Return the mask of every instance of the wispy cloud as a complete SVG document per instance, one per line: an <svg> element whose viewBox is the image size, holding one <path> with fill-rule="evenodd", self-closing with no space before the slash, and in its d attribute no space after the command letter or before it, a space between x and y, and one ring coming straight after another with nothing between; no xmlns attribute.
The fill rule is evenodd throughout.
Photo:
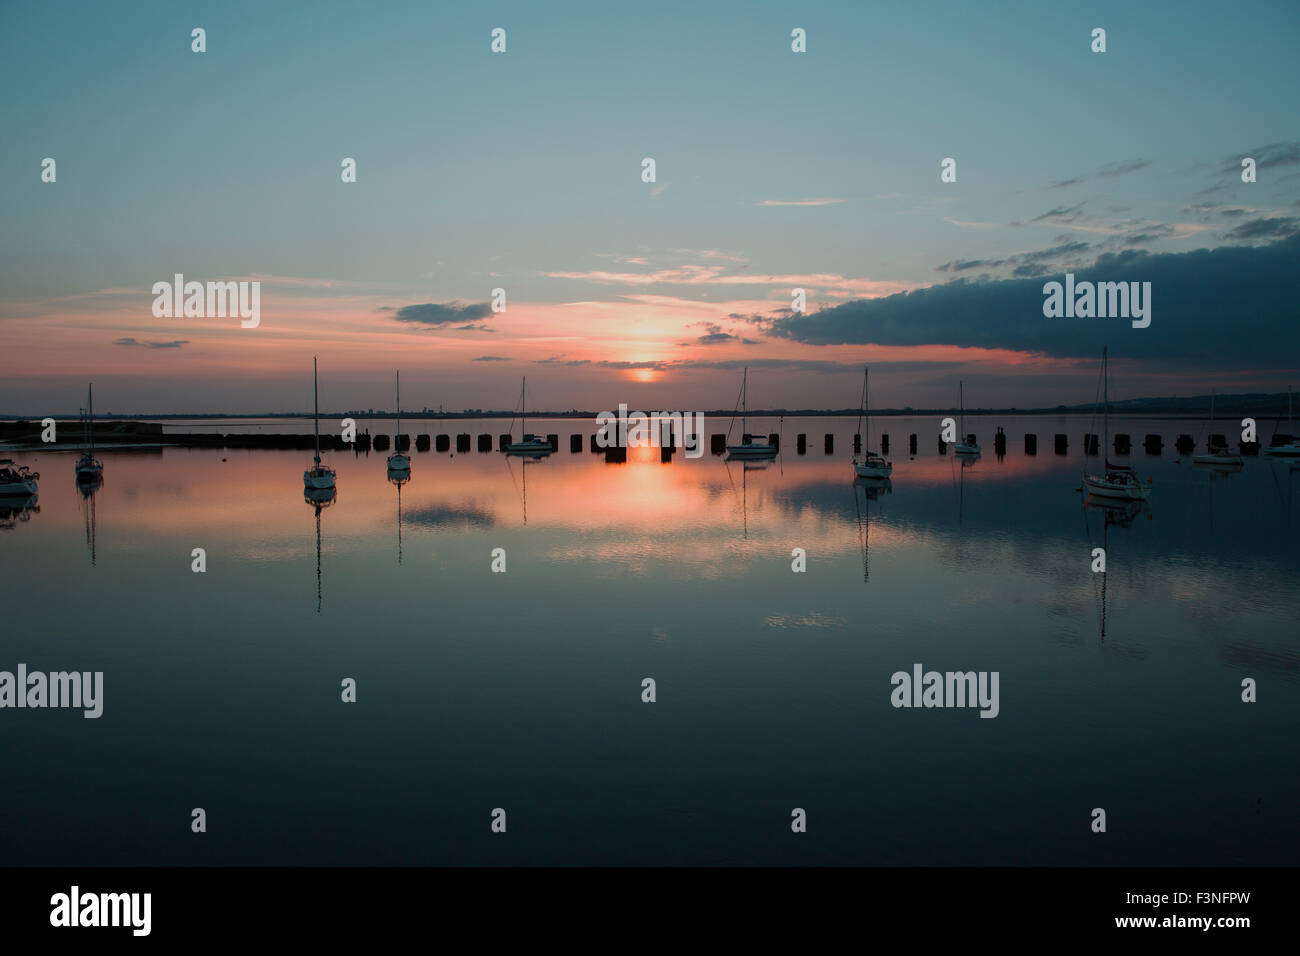
<svg viewBox="0 0 1300 956"><path fill-rule="evenodd" d="M943 221L963 229L977 229L981 230L999 228L1004 224L975 221L964 221L949 217L944 217Z"/></svg>
<svg viewBox="0 0 1300 956"><path fill-rule="evenodd" d="M1085 183L1094 178L1111 178L1126 175L1143 169L1151 165L1149 161L1142 159L1135 159L1109 163L1104 166L1093 175L1078 175L1065 180L1050 184L1047 189L1064 189Z"/></svg>
<svg viewBox="0 0 1300 956"><path fill-rule="evenodd" d="M1241 224L1227 233L1228 238L1238 240L1276 239L1293 236L1300 232L1300 218L1290 217L1272 217L1252 220Z"/></svg>
<svg viewBox="0 0 1300 956"><path fill-rule="evenodd" d="M493 362L512 361L508 357L491 355L477 356L471 361L478 362Z"/></svg>
<svg viewBox="0 0 1300 956"><path fill-rule="evenodd" d="M640 273L598 270L544 272L545 277L576 280L606 285L648 286L653 285L714 286L780 286L845 291L867 296L889 294L911 287L910 283L849 277L835 273L772 274L730 273L720 266L706 265L689 265Z"/></svg>
<svg viewBox="0 0 1300 956"><path fill-rule="evenodd" d="M188 340L154 341L140 341L132 337L125 337L115 340L113 344L120 346L139 347L154 349L170 349L179 348L189 343Z"/></svg>
<svg viewBox="0 0 1300 956"><path fill-rule="evenodd" d="M822 206L846 203L849 199L839 198L804 198L806 199L790 200L766 199L756 204L760 206Z"/></svg>
<svg viewBox="0 0 1300 956"><path fill-rule="evenodd" d="M1258 168L1287 166L1300 164L1300 142L1291 141L1267 144L1224 159L1220 169L1220 173L1240 173L1242 160L1247 157L1253 158Z"/></svg>

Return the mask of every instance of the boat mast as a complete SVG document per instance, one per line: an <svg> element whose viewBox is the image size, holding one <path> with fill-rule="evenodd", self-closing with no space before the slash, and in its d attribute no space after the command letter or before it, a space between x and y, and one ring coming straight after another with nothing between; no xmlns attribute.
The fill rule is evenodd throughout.
<svg viewBox="0 0 1300 956"><path fill-rule="evenodd" d="M1108 347L1103 347L1104 399L1104 441L1102 449L1104 463L1108 463L1109 433L1109 422L1108 418L1109 414L1108 393Z"/></svg>
<svg viewBox="0 0 1300 956"><path fill-rule="evenodd" d="M960 433L958 439L958 444L964 444L966 440L964 429L964 383L959 379L959 405Z"/></svg>
<svg viewBox="0 0 1300 956"><path fill-rule="evenodd" d="M319 411L318 392L317 369L317 359L313 357L314 408L315 463L318 467L321 462L320 454L319 433Z"/></svg>
<svg viewBox="0 0 1300 956"><path fill-rule="evenodd" d="M869 369L864 368L864 380L863 403L865 422L864 455L869 454L871 450L870 435L869 394Z"/></svg>
<svg viewBox="0 0 1300 956"><path fill-rule="evenodd" d="M521 385L521 441L525 440L527 434L526 431L526 376L522 376Z"/></svg>
<svg viewBox="0 0 1300 956"><path fill-rule="evenodd" d="M89 410L88 427L90 435L90 453L93 458L94 452L94 429L93 406L93 383L88 383L88 406Z"/></svg>
<svg viewBox="0 0 1300 956"><path fill-rule="evenodd" d="M397 428L394 440L394 451L400 454L400 371L396 371L396 378Z"/></svg>
<svg viewBox="0 0 1300 956"><path fill-rule="evenodd" d="M860 402L860 410L857 428L859 434L863 433L863 422L867 391L867 369L864 365L864 385ZM863 440L867 442L867 450L869 453L869 436ZM854 457L854 461L856 462L857 455L855 450Z"/></svg>
<svg viewBox="0 0 1300 956"><path fill-rule="evenodd" d="M750 440L746 437L747 433L747 367L745 367L742 383L742 443L746 443Z"/></svg>

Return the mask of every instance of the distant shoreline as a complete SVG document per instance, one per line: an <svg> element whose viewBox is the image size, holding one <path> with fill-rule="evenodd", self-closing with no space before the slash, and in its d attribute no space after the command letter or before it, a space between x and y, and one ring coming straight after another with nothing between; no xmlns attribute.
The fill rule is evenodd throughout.
<svg viewBox="0 0 1300 956"><path fill-rule="evenodd" d="M1114 402L1110 406L1111 417L1146 417L1191 418L1209 415L1211 395L1184 398L1145 398ZM1215 416L1281 417L1287 415L1288 395L1284 392L1216 396ZM312 412L227 413L96 413L96 419L102 421L158 421L268 419L293 419L312 418ZM1098 402L1079 405L1044 408L966 408L964 414L968 416L1039 416L1100 414L1102 407ZM400 415L407 420L457 420L508 419L519 416L512 410L415 411L403 409ZM747 412L753 418L802 417L858 417L858 408L837 409L757 409ZM918 417L961 414L956 407L926 408L903 408L871 409L872 417ZM393 419L397 412L386 410L321 411L321 417L333 420L348 417L356 420ZM527 412L530 419L570 420L595 419L600 412L570 409ZM37 422L47 416L20 416L3 412L0 422ZM701 412L708 418L729 418L738 413L734 410L714 409ZM56 421L79 421L78 414L50 414ZM646 408L628 410L651 414L661 409Z"/></svg>

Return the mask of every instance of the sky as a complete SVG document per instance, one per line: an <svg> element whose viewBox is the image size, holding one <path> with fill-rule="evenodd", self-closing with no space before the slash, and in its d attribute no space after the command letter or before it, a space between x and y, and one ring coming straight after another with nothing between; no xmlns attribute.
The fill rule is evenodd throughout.
<svg viewBox="0 0 1300 956"><path fill-rule="evenodd" d="M0 9L0 253L0 414L74 414L93 379L97 410L121 413L309 410L312 356L319 356L324 409L393 408L393 371L401 368L404 408L514 408L524 375L533 409L730 409L748 366L750 407L853 408L867 362L875 407L949 407L963 379L968 405L1036 407L1092 401L1101 346L1111 348L1112 397L1282 390L1300 378L1295 281L1300 274L1300 113L1294 62L1300 43L1300 7L1293 3L896 4L828 3L131 3L5 3ZM1151 282L1151 325L1139 329L1123 318L1045 318L1043 284L1069 272L1086 280ZM246 330L229 317L155 318L153 285L180 272L188 281L260 281L260 325ZM1256 159L1256 182L1242 182L1241 158ZM206 53L191 51L193 28L206 30ZM491 52L493 28L506 30L506 52ZM956 160L956 182L940 181L943 159ZM806 30L806 53L791 51L793 29ZM356 182L342 182L343 159L356 160ZM1106 52L1091 51L1096 27L1106 30ZM42 182L44 158L55 159L56 181ZM806 311L793 311L792 289L805 289ZM645 157L655 159L655 182L642 181ZM505 289L505 311L490 309L495 288Z"/></svg>

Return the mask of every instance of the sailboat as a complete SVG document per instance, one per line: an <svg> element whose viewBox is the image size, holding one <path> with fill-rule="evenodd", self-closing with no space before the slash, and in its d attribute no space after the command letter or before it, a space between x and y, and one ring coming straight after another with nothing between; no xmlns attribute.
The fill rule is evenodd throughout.
<svg viewBox="0 0 1300 956"><path fill-rule="evenodd" d="M1106 470L1102 476L1083 474L1083 485L1090 496L1135 501L1145 500L1149 493L1149 487L1140 483L1134 470L1130 466L1112 464L1108 461L1109 443L1108 360L1108 349L1103 347L1102 368L1104 383L1105 442L1102 447Z"/></svg>
<svg viewBox="0 0 1300 956"><path fill-rule="evenodd" d="M892 470L892 463L871 448L868 381L869 369L864 366L864 381L858 426L858 433L862 434L864 418L866 424L863 459L860 463L855 452L853 459L854 470L856 477L881 479L890 477Z"/></svg>
<svg viewBox="0 0 1300 956"><path fill-rule="evenodd" d="M1276 445L1263 449L1265 454L1275 457L1300 458L1300 443L1293 434L1286 444ZM1291 387L1288 385L1288 432L1292 430L1292 396Z"/></svg>
<svg viewBox="0 0 1300 956"><path fill-rule="evenodd" d="M88 384L88 406L85 417L86 429L89 435L89 451L85 452L79 457L76 467L76 476L78 481L94 481L102 476L103 465L94 455L93 387Z"/></svg>
<svg viewBox="0 0 1300 956"><path fill-rule="evenodd" d="M1228 448L1211 445L1213 432L1215 393L1212 391L1210 418L1210 437L1207 437L1206 444L1207 452L1193 456L1193 464L1217 466L1222 468L1239 467L1245 466L1243 455L1232 453Z"/></svg>
<svg viewBox="0 0 1300 956"><path fill-rule="evenodd" d="M306 491L315 491L334 490L336 482L336 474L333 468L323 464L320 455L318 383L316 357L313 362L315 455L313 467L304 472L304 486Z"/></svg>
<svg viewBox="0 0 1300 956"><path fill-rule="evenodd" d="M954 445L954 452L959 455L977 456L981 454L981 448L972 435L967 435L964 431L964 383L959 381L959 439Z"/></svg>
<svg viewBox="0 0 1300 956"><path fill-rule="evenodd" d="M400 439L401 435L400 422L400 371L397 371L396 394L397 407L396 430L394 441L394 453L387 457L387 466L389 471L395 473L410 472L410 458L400 451Z"/></svg>
<svg viewBox="0 0 1300 956"><path fill-rule="evenodd" d="M730 445L726 446L729 459L770 459L775 457L777 453L777 448L768 442L754 441L747 431L747 366L742 381L741 399L742 419L742 443L738 445ZM734 412L731 426L734 427Z"/></svg>
<svg viewBox="0 0 1300 956"><path fill-rule="evenodd" d="M506 449L506 454L525 456L535 458L541 457L551 454L554 450L548 440L544 437L531 434L523 430L526 426L526 376L521 383L521 397L520 401L521 417L521 441L510 443Z"/></svg>
<svg viewBox="0 0 1300 956"><path fill-rule="evenodd" d="M27 466L18 464L12 459L0 459L0 496L26 497L37 493L39 473L30 471Z"/></svg>

